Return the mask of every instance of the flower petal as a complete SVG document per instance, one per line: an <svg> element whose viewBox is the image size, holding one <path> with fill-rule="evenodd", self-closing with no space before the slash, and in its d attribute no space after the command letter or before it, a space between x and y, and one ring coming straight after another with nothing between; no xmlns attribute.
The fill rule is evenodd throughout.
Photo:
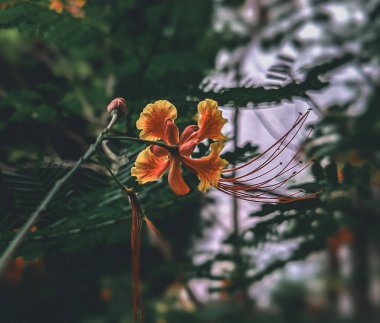
<svg viewBox="0 0 380 323"><path fill-rule="evenodd" d="M135 166L131 170L131 175L135 177L139 184L144 184L151 181L155 181L161 177L169 165L169 157L158 157L153 153L151 151L151 146L147 147L147 148L140 152L135 161Z"/></svg>
<svg viewBox="0 0 380 323"><path fill-rule="evenodd" d="M188 157L181 157L181 160L184 164L197 173L197 175L200 180L200 184L198 185L198 189L204 193L210 186L217 186L218 181L221 176L222 169L228 165L228 162L220 157L220 153L224 146L223 142L215 142L210 145L211 150L210 155L206 156L199 159L192 159Z"/></svg>
<svg viewBox="0 0 380 323"><path fill-rule="evenodd" d="M177 145L179 140L179 132L178 128L171 119L167 119L165 122L165 142L166 142L171 145Z"/></svg>
<svg viewBox="0 0 380 323"><path fill-rule="evenodd" d="M180 159L176 156L172 156L170 159L170 165L168 178L169 184L174 193L178 195L183 195L187 194L190 190L186 183L184 181L182 176Z"/></svg>
<svg viewBox="0 0 380 323"><path fill-rule="evenodd" d="M185 128L180 137L179 144L180 145L188 141L193 139L196 135L196 133L199 129L200 128L196 125L190 125Z"/></svg>
<svg viewBox="0 0 380 323"><path fill-rule="evenodd" d="M225 140L225 136L221 133L221 129L228 120L222 117L222 112L218 108L218 104L215 100L207 99L198 103L198 121L199 129L198 133L197 138L201 141L207 138L215 140Z"/></svg>
<svg viewBox="0 0 380 323"><path fill-rule="evenodd" d="M197 138L196 140L192 140L188 141L183 144L179 146L179 154L182 156L190 156L193 152L195 149L198 143L198 142Z"/></svg>
<svg viewBox="0 0 380 323"><path fill-rule="evenodd" d="M140 138L147 140L154 140L163 139L165 142L165 130L166 126L165 121L168 119L175 120L177 116L177 111L175 107L169 101L163 100L158 100L152 104L148 104L141 113L139 118L136 123L137 129L142 130L140 133Z"/></svg>
<svg viewBox="0 0 380 323"><path fill-rule="evenodd" d="M164 157L169 155L169 151L165 148L155 145L151 145L151 152L158 157Z"/></svg>

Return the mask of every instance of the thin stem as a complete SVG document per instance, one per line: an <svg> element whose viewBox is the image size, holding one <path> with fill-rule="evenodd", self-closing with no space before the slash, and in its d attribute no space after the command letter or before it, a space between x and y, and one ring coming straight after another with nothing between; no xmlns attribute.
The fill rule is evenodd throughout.
<svg viewBox="0 0 380 323"><path fill-rule="evenodd" d="M188 295L190 299L194 304L197 308L202 308L204 307L203 303L199 300L193 291L189 284L189 280L184 280L183 283L184 288Z"/></svg>
<svg viewBox="0 0 380 323"><path fill-rule="evenodd" d="M42 212L46 210L49 204L55 196L60 190L67 181L78 171L82 164L86 162L96 150L101 143L105 136L118 119L118 115L115 110L115 113L112 113L112 118L109 124L99 135L96 140L94 144L92 144L86 152L77 162L73 168L69 171L60 179L56 182L53 187L48 193L20 230L15 237L10 243L6 249L1 256L0 261L0 277L3 275L7 267L8 263L14 254L17 249L25 238L30 230L35 224L38 220Z"/></svg>
<svg viewBox="0 0 380 323"><path fill-rule="evenodd" d="M156 141L146 140L134 137L124 136L107 136L103 139L112 140L121 140L134 141L150 145L156 145L167 149L170 151L177 151L179 146L166 144L165 143Z"/></svg>
<svg viewBox="0 0 380 323"><path fill-rule="evenodd" d="M239 233L239 204L238 200L236 196L233 196L233 206L232 213L234 241L234 248L235 256L240 259L240 250L239 237L238 239ZM238 131L239 113L239 109L237 106L235 109L235 113L233 123L234 123L233 136L233 145L234 151L236 151L238 144ZM232 174L233 177L235 177L235 170Z"/></svg>
<svg viewBox="0 0 380 323"><path fill-rule="evenodd" d="M125 193L130 194L134 192L134 190L133 188L129 188L123 185L120 181L116 176L109 165L107 161L101 152L97 151L96 150L97 155L101 161L102 163L110 174L113 179L117 184L121 190Z"/></svg>
<svg viewBox="0 0 380 323"><path fill-rule="evenodd" d="M238 198L234 193L233 198L232 212L233 232L234 239L233 240L233 245L237 271L239 276L241 275L245 276L245 269L243 263L242 254L240 244L240 230L239 207L239 202ZM235 108L235 113L233 121L233 148L235 152L238 146L239 134L239 113L240 111L238 105ZM246 306L248 300L247 291L244 286L241 290L241 295ZM235 177L236 175L236 171L233 171L232 176Z"/></svg>

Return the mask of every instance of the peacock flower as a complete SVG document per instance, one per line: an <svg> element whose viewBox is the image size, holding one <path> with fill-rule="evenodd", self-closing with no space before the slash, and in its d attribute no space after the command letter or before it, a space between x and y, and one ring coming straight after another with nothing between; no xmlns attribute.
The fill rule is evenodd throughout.
<svg viewBox="0 0 380 323"><path fill-rule="evenodd" d="M173 104L165 100L159 100L145 107L136 123L137 128L141 130L140 139L154 141L161 140L165 145L152 144L139 154L131 173L140 184L158 180L168 170L168 181L171 188L176 195L186 195L190 190L182 176L182 165L193 171L198 177L200 181L198 189L204 193L210 186L217 186L223 170L229 163L219 156L224 146L223 142L225 138L221 131L227 120L223 118L216 101L207 99L198 103L198 125L191 125L185 128L181 135L174 122L177 117L177 111ZM205 139L216 140L210 145L210 154L197 160L191 157L197 145Z"/></svg>
<svg viewBox="0 0 380 323"><path fill-rule="evenodd" d="M151 145L140 153L131 172L141 185L161 178L167 169L169 169L168 180L171 188L177 195L183 195L189 193L189 188L183 179L181 171L182 164L198 175L200 182L197 188L204 193L211 186L226 194L245 200L253 202L274 203L287 203L306 199L315 198L318 193L299 196L301 191L289 194L282 192L284 185L308 167L313 161L304 164L297 159L303 148L302 144L289 159L286 156L295 139L303 128L310 112L300 113L288 131L262 153L247 162L234 167L226 168L228 162L220 157L225 138L221 132L222 128L226 121L223 117L216 101L207 99L198 104L198 125L189 125L180 136L179 131L174 121L177 117L177 110L169 101L161 100L146 106L136 124L140 131L140 139L152 141L163 140ZM191 155L198 144L205 139L216 140L210 145L210 154L199 159L191 158ZM311 128L306 138L312 133Z"/></svg>

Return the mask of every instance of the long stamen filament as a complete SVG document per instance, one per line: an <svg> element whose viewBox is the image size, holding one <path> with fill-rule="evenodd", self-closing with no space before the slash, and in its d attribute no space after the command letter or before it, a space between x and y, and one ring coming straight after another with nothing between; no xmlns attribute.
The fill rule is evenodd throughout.
<svg viewBox="0 0 380 323"><path fill-rule="evenodd" d="M244 177L248 176L262 169L277 158L288 146L294 139L297 135L301 129L306 120L308 113L307 113L298 121L301 122L297 130L292 136L290 140L281 148L281 147L290 133L295 129L295 122L294 124L288 132L278 141L268 149L262 154L260 155L262 156L269 151L279 143L279 147L260 165L256 168L245 174L238 177L236 177L236 179L240 179ZM252 163L252 161L243 166L245 167ZM260 156L259 156L255 159L257 160Z"/></svg>
<svg viewBox="0 0 380 323"><path fill-rule="evenodd" d="M265 169L284 152L294 139L298 135L302 129L311 110L308 110L304 115L300 113L288 131L278 140L258 156L247 162L237 167L226 169L223 173L233 172L238 170L245 169L250 165L257 161L272 150L268 157L253 169L243 174L233 178L223 177L218 181L217 189L229 195L234 196L240 199L250 201L270 203L288 203L297 200L301 200L315 198L318 193L314 193L299 197L300 191L285 196L276 191L286 183L309 166L312 162L307 163L305 166L297 170L296 167L300 166L301 161L292 165L293 161L297 158L303 147L301 146L291 158L284 165L280 162L266 170ZM274 182L277 179L295 169L294 171L284 179ZM307 134L305 140L309 137L312 131L312 128ZM251 183L251 181L259 179L262 178L260 182ZM273 175L269 175L279 168L281 169ZM249 176L255 173L259 173L259 175L253 176ZM256 194L251 192L256 190ZM265 179L268 174L269 178Z"/></svg>
<svg viewBox="0 0 380 323"><path fill-rule="evenodd" d="M309 113L309 111L302 116L301 115L301 114L298 115L296 120L288 131L277 141L269 147L262 153L258 156L254 158L250 161L244 164L237 167L225 169L223 172L224 173L235 171L243 168L251 164L257 160L262 157L267 153L274 147L278 145L281 147L281 145L286 139L291 132L292 132L299 124L301 129L303 122L300 126L300 123L305 121ZM273 155L273 154L269 157L270 159Z"/></svg>

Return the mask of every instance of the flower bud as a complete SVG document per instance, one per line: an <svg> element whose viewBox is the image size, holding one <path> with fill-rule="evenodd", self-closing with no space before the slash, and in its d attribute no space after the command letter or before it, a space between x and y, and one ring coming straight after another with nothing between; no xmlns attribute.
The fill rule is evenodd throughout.
<svg viewBox="0 0 380 323"><path fill-rule="evenodd" d="M112 113L115 109L117 111L119 115L123 115L126 111L126 102L123 98L119 97L112 100L107 107L107 111L108 113Z"/></svg>

